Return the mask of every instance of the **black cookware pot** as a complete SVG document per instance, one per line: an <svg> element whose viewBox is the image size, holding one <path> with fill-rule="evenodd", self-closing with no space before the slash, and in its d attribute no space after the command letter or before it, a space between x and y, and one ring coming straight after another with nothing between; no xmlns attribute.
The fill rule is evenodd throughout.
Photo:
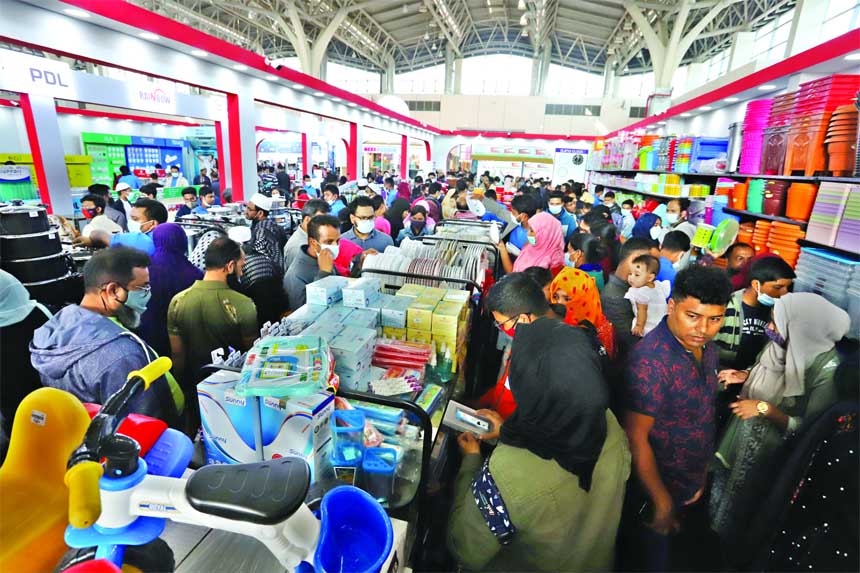
<svg viewBox="0 0 860 573"><path fill-rule="evenodd" d="M0 208L0 235L24 235L49 231L50 225L46 211L43 207L27 206L10 206Z"/></svg>
<svg viewBox="0 0 860 573"><path fill-rule="evenodd" d="M71 257L64 253L59 253L47 256L34 258L13 260L0 260L0 267L16 277L23 283L36 283L61 278L75 271L75 264Z"/></svg>
<svg viewBox="0 0 860 573"><path fill-rule="evenodd" d="M62 247L58 232L54 229L42 232L22 235L0 235L0 259L9 260L29 259L61 253Z"/></svg>

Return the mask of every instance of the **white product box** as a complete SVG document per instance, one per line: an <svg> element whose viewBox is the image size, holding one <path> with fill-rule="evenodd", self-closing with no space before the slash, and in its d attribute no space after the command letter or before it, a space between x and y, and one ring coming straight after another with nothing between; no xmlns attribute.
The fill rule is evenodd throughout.
<svg viewBox="0 0 860 573"><path fill-rule="evenodd" d="M364 309L369 307L380 297L381 281L375 277L362 277L349 285L343 289L343 304L347 307L360 308Z"/></svg>
<svg viewBox="0 0 860 573"><path fill-rule="evenodd" d="M341 300L343 288L348 285L348 278L332 275L306 285L306 303L313 305L325 305L329 306Z"/></svg>
<svg viewBox="0 0 860 573"><path fill-rule="evenodd" d="M378 310L369 308L356 308L349 315L347 322L348 325L364 328L376 329L379 325L380 312Z"/></svg>
<svg viewBox="0 0 860 573"><path fill-rule="evenodd" d="M323 322L319 320L300 333L304 335L318 336L325 339L328 344L343 330L344 326L341 322Z"/></svg>
<svg viewBox="0 0 860 573"><path fill-rule="evenodd" d="M197 390L206 454L207 464L225 464L257 462L263 460L262 454L261 425L259 399L253 396L245 397L236 394L235 386L241 374L231 371L222 370L214 373L197 385Z"/></svg>
<svg viewBox="0 0 860 573"><path fill-rule="evenodd" d="M407 328L407 311L410 305L415 299L405 296L391 296L385 298L381 307L381 326L386 327Z"/></svg>
<svg viewBox="0 0 860 573"><path fill-rule="evenodd" d="M372 379L372 372L369 366L370 361L369 358L367 362L368 366L357 371L353 371L348 369L336 367L336 372L340 380L341 388L357 391L366 392L368 391L369 384Z"/></svg>
<svg viewBox="0 0 860 573"><path fill-rule="evenodd" d="M270 397L260 398L260 415L262 426L262 455L264 460L274 459L286 456L298 456L304 458L309 464L312 474L312 482L322 479L330 474L329 452L331 444L330 418L334 409L334 395L327 392L318 392L303 398L282 399Z"/></svg>
<svg viewBox="0 0 860 573"><path fill-rule="evenodd" d="M333 339L328 342L337 365L350 370L356 371L369 364L366 360L367 356L372 354L376 338L376 330L372 329L353 326L347 326Z"/></svg>
<svg viewBox="0 0 860 573"><path fill-rule="evenodd" d="M407 566L406 543L407 532L409 526L408 522L402 520L391 518L391 522L393 530L393 543L391 552L381 568L380 573L405 573L409 570Z"/></svg>

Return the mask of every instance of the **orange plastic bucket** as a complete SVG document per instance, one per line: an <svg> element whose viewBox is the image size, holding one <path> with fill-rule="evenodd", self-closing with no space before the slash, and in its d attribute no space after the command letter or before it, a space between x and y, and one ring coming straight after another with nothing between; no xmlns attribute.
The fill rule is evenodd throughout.
<svg viewBox="0 0 860 573"><path fill-rule="evenodd" d="M808 221L814 205L817 194L817 185L808 183L793 183L789 188L785 211L786 217L796 220L804 221Z"/></svg>
<svg viewBox="0 0 860 573"><path fill-rule="evenodd" d="M730 202L731 208L739 210L746 210L747 204L748 185L744 183L736 183L733 188L730 197Z"/></svg>

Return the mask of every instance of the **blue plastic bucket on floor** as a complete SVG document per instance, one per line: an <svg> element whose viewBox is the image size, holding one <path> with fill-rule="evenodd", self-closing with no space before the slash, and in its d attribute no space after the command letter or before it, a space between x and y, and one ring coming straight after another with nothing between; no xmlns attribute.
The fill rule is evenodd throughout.
<svg viewBox="0 0 860 573"><path fill-rule="evenodd" d="M393 530L389 517L380 504L364 491L352 486L342 486L328 492L324 497L321 504L321 527L319 539L314 557L314 568L317 573L378 573L391 551L393 543Z"/></svg>

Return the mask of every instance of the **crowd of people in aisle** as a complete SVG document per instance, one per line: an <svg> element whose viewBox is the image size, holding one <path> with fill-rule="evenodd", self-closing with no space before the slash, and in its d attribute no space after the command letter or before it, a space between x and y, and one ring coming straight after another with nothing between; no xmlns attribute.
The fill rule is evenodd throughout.
<svg viewBox="0 0 860 573"><path fill-rule="evenodd" d="M590 192L582 183L459 173L420 173L410 181L377 169L358 180L348 201L343 179L325 172L319 187L309 175L294 183L282 165L260 165L258 190L244 202L246 226L202 235L189 255L186 231L170 218L156 184L143 185L132 204L130 174L123 171L114 189L94 184L80 202L88 223L76 243L98 249L83 269L85 293L80 303L51 314L10 274L0 271L0 334L4 342L3 379L20 382L2 397L3 432L8 433L16 406L27 392L42 385L61 388L88 402L102 403L124 382L124 375L163 355L172 357L174 368L130 408L160 418L195 437L200 421L195 389L216 348L249 349L263 324L305 305L305 286L328 275L358 276L367 257L431 234L446 219L495 222L499 228L498 256L505 275L488 284L483 308L497 325L503 356L497 383L476 400L479 414L493 423L487 435L460 434L457 440L462 454L447 531L450 552L463 569L519 571L668 570L858 570L857 341L850 338L848 314L817 294L793 292L794 270L781 259L736 242L723 256L723 264L690 246L696 229L689 198L675 198L647 210L597 185ZM201 171L191 187L178 169L169 179L184 188L177 217L199 214L230 199L216 187L217 173ZM271 216L276 198L301 211L301 222L289 235ZM514 192L509 205L499 200L498 189ZM7 340L18 345L7 354Z"/></svg>

